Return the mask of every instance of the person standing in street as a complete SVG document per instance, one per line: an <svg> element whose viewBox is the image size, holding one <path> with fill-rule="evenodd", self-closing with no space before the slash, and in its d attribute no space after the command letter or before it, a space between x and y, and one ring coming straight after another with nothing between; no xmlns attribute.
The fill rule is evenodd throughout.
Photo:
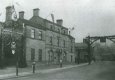
<svg viewBox="0 0 115 80"><path fill-rule="evenodd" d="M60 59L60 67L62 67L62 59Z"/></svg>

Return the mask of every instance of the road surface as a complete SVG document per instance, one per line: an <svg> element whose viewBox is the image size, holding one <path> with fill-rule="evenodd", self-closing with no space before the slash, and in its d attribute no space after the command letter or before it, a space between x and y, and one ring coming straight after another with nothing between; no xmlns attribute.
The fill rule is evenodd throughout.
<svg viewBox="0 0 115 80"><path fill-rule="evenodd" d="M76 67L72 68L59 71L47 73L43 73L42 75L42 73L36 74L29 76L22 77L10 79L6 79L9 80L115 80L115 61L113 62L112 60L111 62L107 61L106 62L104 61L100 62L97 62L90 65L86 65L81 67Z"/></svg>

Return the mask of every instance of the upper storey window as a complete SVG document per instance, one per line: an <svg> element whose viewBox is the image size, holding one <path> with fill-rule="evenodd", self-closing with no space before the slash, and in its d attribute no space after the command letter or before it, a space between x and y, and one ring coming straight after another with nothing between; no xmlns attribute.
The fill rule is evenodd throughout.
<svg viewBox="0 0 115 80"><path fill-rule="evenodd" d="M33 29L31 29L31 38L35 38L35 30Z"/></svg>
<svg viewBox="0 0 115 80"><path fill-rule="evenodd" d="M64 29L63 32L65 34L66 34Z"/></svg>
<svg viewBox="0 0 115 80"><path fill-rule="evenodd" d="M42 31L39 31L39 39L42 40Z"/></svg>
<svg viewBox="0 0 115 80"><path fill-rule="evenodd" d="M54 25L50 25L50 28L51 30L55 30L55 26Z"/></svg>
<svg viewBox="0 0 115 80"><path fill-rule="evenodd" d="M60 34L60 29L58 27L58 31Z"/></svg>
<svg viewBox="0 0 115 80"><path fill-rule="evenodd" d="M50 29L53 30L53 25L50 25Z"/></svg>

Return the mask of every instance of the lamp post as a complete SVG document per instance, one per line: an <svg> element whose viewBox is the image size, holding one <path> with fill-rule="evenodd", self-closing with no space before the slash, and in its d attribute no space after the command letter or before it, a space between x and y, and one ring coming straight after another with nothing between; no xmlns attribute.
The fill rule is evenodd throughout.
<svg viewBox="0 0 115 80"><path fill-rule="evenodd" d="M11 44L12 54L15 54L16 50L16 42L14 41L13 40ZM17 58L16 63L16 76L18 76L18 54L16 54L16 60Z"/></svg>
<svg viewBox="0 0 115 80"><path fill-rule="evenodd" d="M15 54L16 52L16 76L18 76L18 53L16 49L16 40L14 34L15 36L14 27L17 27L17 20L18 20L16 12L14 5L12 5L12 9L13 13L12 11L13 16L12 27L12 41L11 46L12 50L12 54Z"/></svg>
<svg viewBox="0 0 115 80"><path fill-rule="evenodd" d="M62 67L62 49L60 49L60 62L59 60L60 64L60 67Z"/></svg>
<svg viewBox="0 0 115 80"><path fill-rule="evenodd" d="M1 40L2 46L1 44L2 48L1 51L2 49L1 58L1 66L0 67L3 68L4 63L3 65L4 53L4 42L3 38L4 40L3 33L3 27L1 30Z"/></svg>
<svg viewBox="0 0 115 80"><path fill-rule="evenodd" d="M16 76L18 76L18 52L16 50L16 41L15 37L14 26L16 26L14 23L14 21L12 21L12 40L11 44L12 54L15 54L16 56Z"/></svg>

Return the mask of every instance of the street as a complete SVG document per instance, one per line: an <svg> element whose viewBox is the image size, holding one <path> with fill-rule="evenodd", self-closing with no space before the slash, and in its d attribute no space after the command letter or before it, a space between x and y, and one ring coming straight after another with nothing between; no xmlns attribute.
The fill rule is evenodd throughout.
<svg viewBox="0 0 115 80"><path fill-rule="evenodd" d="M82 67L76 67L68 69L56 71L57 72L43 73L36 74L29 76L21 77L10 79L6 79L9 80L115 80L115 62L105 61L107 62L103 61L101 62L100 60L100 62L96 62L90 65L80 66Z"/></svg>

